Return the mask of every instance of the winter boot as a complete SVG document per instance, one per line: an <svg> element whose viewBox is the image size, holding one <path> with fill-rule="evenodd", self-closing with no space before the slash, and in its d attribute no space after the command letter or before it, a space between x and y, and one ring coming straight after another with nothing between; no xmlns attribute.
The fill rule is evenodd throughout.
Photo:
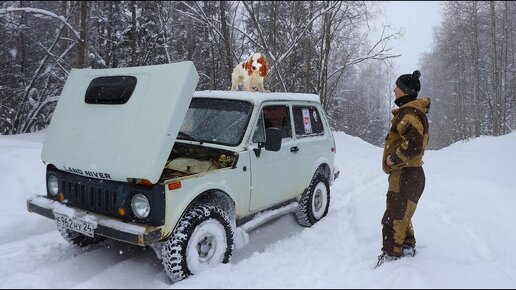
<svg viewBox="0 0 516 290"><path fill-rule="evenodd" d="M382 251L382 254L378 256L378 261L375 267L376 268L377 268L383 264L383 263L387 262L394 261L400 258L401 257L397 256L391 255L384 251Z"/></svg>
<svg viewBox="0 0 516 290"><path fill-rule="evenodd" d="M403 245L402 256L407 256L414 257L416 253L415 245Z"/></svg>

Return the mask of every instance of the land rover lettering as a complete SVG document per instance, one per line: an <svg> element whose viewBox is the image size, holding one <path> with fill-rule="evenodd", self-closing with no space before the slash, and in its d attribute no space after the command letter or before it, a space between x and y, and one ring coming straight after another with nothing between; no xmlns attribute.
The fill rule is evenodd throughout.
<svg viewBox="0 0 516 290"><path fill-rule="evenodd" d="M63 166L63 169L68 172L77 174L84 175L83 171L80 169L73 168L69 167Z"/></svg>
<svg viewBox="0 0 516 290"><path fill-rule="evenodd" d="M85 170L63 166L63 169L68 172L95 178L106 179L112 179L110 175L110 174L107 173L97 172Z"/></svg>

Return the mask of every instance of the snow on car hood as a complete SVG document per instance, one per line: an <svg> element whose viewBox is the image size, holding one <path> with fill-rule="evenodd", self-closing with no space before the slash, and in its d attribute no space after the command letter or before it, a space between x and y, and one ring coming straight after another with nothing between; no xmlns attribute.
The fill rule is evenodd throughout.
<svg viewBox="0 0 516 290"><path fill-rule="evenodd" d="M154 183L158 181L184 119L199 77L193 63L189 61L170 64L126 68L104 69L73 69L68 77L48 128L41 156L44 162L53 164L59 169L81 175L98 178L125 181L129 178L144 178ZM118 102L116 98L111 99L111 76L115 80L122 77L137 81L132 94L125 92L121 94L131 95L125 103ZM85 94L90 86L90 97L92 84L100 79L105 81L105 91L101 81L95 94L104 95L106 102L87 99Z"/></svg>

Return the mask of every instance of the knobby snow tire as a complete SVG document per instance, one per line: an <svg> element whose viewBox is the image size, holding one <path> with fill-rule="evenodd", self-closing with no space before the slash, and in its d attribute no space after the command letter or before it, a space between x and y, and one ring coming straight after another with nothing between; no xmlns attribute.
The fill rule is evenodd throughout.
<svg viewBox="0 0 516 290"><path fill-rule="evenodd" d="M311 182L309 186L302 195L298 203L298 207L295 213L296 218L299 224L306 227L310 227L311 226L323 218L327 213L329 208L330 200L330 190L328 181L326 177L322 174L317 173L314 177ZM325 204L321 205L325 208L321 208L322 212L314 212L313 204L317 188L321 189L325 188L327 192L321 192L318 194L326 194L326 200L323 195L318 197L325 199Z"/></svg>
<svg viewBox="0 0 516 290"><path fill-rule="evenodd" d="M177 282L182 280L193 274L188 265L187 248L190 240L197 226L206 221L212 219L217 221L223 226L226 240L226 246L223 258L222 263L227 263L230 261L234 247L234 231L230 216L223 210L215 206L209 205L198 205L189 210L183 218L181 219L171 235L163 245L162 250L162 262L166 273L173 282Z"/></svg>

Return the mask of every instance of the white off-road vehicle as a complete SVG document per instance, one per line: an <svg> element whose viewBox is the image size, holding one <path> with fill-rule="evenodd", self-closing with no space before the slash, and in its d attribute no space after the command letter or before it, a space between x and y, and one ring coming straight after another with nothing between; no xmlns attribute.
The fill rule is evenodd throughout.
<svg viewBox="0 0 516 290"><path fill-rule="evenodd" d="M27 200L28 210L55 220L58 230L66 240L80 247L108 238L142 246L151 246L162 260L166 274L175 282L215 265L229 262L235 246L243 246L248 238L246 232L267 220L267 214L293 212L301 225L310 226L327 215L330 199L330 186L340 172L334 167L335 142L317 95L292 93L268 93L232 91L194 91L199 77L192 61L172 64L114 69L73 69L69 75L47 131L41 157L46 166L47 194L33 196Z"/></svg>

